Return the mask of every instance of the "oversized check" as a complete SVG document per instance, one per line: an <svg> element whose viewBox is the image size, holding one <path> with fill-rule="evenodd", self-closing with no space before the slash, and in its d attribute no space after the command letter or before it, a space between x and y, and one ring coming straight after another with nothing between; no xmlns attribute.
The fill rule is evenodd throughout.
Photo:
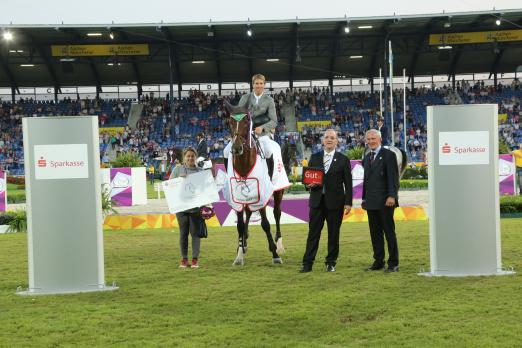
<svg viewBox="0 0 522 348"><path fill-rule="evenodd" d="M211 170L205 170L197 173L191 174L184 178L180 177L162 182L162 184L170 213L176 213L215 202L219 200L218 192Z"/></svg>

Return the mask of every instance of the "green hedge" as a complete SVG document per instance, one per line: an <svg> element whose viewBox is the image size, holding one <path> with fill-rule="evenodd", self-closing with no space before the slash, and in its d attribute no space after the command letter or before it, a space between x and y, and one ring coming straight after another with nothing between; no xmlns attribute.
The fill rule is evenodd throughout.
<svg viewBox="0 0 522 348"><path fill-rule="evenodd" d="M522 196L504 196L500 197L500 212L503 213L522 213Z"/></svg>
<svg viewBox="0 0 522 348"><path fill-rule="evenodd" d="M18 210L14 211L11 211L0 214L0 224L5 225L9 225L7 232L10 233L18 233L23 232L21 233L27 232L27 216L25 210Z"/></svg>
<svg viewBox="0 0 522 348"><path fill-rule="evenodd" d="M400 188L403 189L427 189L428 187L428 180L424 179L419 179L415 180L409 179L404 179L400 181Z"/></svg>
<svg viewBox="0 0 522 348"><path fill-rule="evenodd" d="M402 189L427 189L428 187L428 181L426 180L401 180L400 187ZM285 191L291 193L302 193L306 192L306 190L303 184L300 183L296 183L292 185Z"/></svg>
<svg viewBox="0 0 522 348"><path fill-rule="evenodd" d="M119 154L118 154L116 158L114 160L110 162L111 167L115 168L120 167L139 167L143 166L143 164L142 159L140 154L133 152L123 152Z"/></svg>
<svg viewBox="0 0 522 348"><path fill-rule="evenodd" d="M19 192L11 192L7 191L7 202L10 204L14 204L27 202L26 201L25 191Z"/></svg>
<svg viewBox="0 0 522 348"><path fill-rule="evenodd" d="M402 177L402 179L427 179L428 177L427 171L427 167L424 166L422 167L407 168L404 173Z"/></svg>
<svg viewBox="0 0 522 348"><path fill-rule="evenodd" d="M290 193L302 193L306 192L305 186L304 185L300 183L295 183L297 184L292 184L290 187L285 190L285 192Z"/></svg>

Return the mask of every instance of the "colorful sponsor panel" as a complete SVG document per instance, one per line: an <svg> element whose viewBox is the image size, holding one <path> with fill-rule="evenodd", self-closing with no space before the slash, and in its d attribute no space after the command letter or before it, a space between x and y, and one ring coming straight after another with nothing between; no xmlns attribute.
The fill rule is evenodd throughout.
<svg viewBox="0 0 522 348"><path fill-rule="evenodd" d="M522 29L518 29L514 30L491 31L475 32L450 33L440 34L429 34L429 45L441 45L464 44L496 42L517 41L522 41Z"/></svg>
<svg viewBox="0 0 522 348"><path fill-rule="evenodd" d="M119 206L132 206L132 177L131 168L110 168L110 187L111 197L115 204Z"/></svg>
<svg viewBox="0 0 522 348"><path fill-rule="evenodd" d="M124 56L145 55L149 55L149 48L148 44L131 44L127 45L115 44L104 45L51 45L52 57L67 57L90 56Z"/></svg>
<svg viewBox="0 0 522 348"><path fill-rule="evenodd" d="M113 215L105 217L104 226L104 230L121 230L144 229L160 229L179 228L175 214L144 214L142 215ZM282 206L281 224L285 224L308 223L308 199L284 200ZM222 204L216 203L214 207L216 215L205 222L210 227L231 226L236 226L236 214L226 203ZM427 221L427 216L423 208L419 206L403 206L395 209L395 214L394 216L396 221ZM362 208L353 208L349 214L343 217L343 223L360 222L364 222L368 221L366 213ZM272 212L273 208L270 203L267 207L267 216L272 225L274 224ZM258 214L253 214L251 218L251 225L260 225L260 218Z"/></svg>
<svg viewBox="0 0 522 348"><path fill-rule="evenodd" d="M125 130L125 128L123 127L103 127L99 128L99 134L108 133L109 135L113 135L122 134Z"/></svg>
<svg viewBox="0 0 522 348"><path fill-rule="evenodd" d="M331 121L329 120L319 120L317 121L301 121L297 122L297 127L299 132L301 132L303 127L306 126L314 126L312 127L319 126L323 126L321 127L327 126L331 126Z"/></svg>
<svg viewBox="0 0 522 348"><path fill-rule="evenodd" d="M509 154L499 154L499 191L500 195L514 195L516 191L515 188L515 180L516 172L514 160L513 155Z"/></svg>
<svg viewBox="0 0 522 348"><path fill-rule="evenodd" d="M361 199L362 197L362 192L364 176L364 169L362 164L362 160L350 160L352 175L352 183L353 183L352 187L353 189L352 193L353 195L353 199Z"/></svg>
<svg viewBox="0 0 522 348"><path fill-rule="evenodd" d="M2 171L0 171L0 212L5 212L7 209L7 188L6 173Z"/></svg>

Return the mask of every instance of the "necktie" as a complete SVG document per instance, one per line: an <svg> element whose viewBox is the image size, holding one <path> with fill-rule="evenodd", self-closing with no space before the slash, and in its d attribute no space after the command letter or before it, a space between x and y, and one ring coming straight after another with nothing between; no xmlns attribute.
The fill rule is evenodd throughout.
<svg viewBox="0 0 522 348"><path fill-rule="evenodd" d="M331 163L330 158L331 160L331 154L326 154L324 155L323 164L325 172L326 174L328 171Z"/></svg>
<svg viewBox="0 0 522 348"><path fill-rule="evenodd" d="M375 153L376 152L372 151L370 153L370 165L372 165L374 161L375 157Z"/></svg>

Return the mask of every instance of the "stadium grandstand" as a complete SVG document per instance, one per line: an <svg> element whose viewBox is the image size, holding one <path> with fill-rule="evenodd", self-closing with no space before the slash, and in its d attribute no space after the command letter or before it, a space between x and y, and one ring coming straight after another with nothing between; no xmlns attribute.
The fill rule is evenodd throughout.
<svg viewBox="0 0 522 348"><path fill-rule="evenodd" d="M483 12L356 18L201 23L197 24L108 25L10 26L4 29L0 59L0 128L0 166L12 175L24 175L21 117L39 117L63 115L97 115L99 119L101 160L106 164L120 152L134 151L140 153L145 164L159 158L168 165L174 165L178 151L188 145L195 145L195 135L202 130L206 135L211 157L218 160L223 157L223 150L230 139L222 99L236 104L242 94L251 89L250 76L261 72L268 78L267 87L276 102L279 123L276 141L297 144L299 158L308 157L320 147L320 136L326 126L339 130L341 151L364 145L363 136L367 129L375 127L379 117L383 117L387 128L386 141L406 149L411 162L426 162L426 105L493 103L499 104L499 131L502 140L512 149L522 142L520 125L522 90L519 79L522 72L522 10L504 10ZM394 70L393 79L389 78L389 61Z"/></svg>

